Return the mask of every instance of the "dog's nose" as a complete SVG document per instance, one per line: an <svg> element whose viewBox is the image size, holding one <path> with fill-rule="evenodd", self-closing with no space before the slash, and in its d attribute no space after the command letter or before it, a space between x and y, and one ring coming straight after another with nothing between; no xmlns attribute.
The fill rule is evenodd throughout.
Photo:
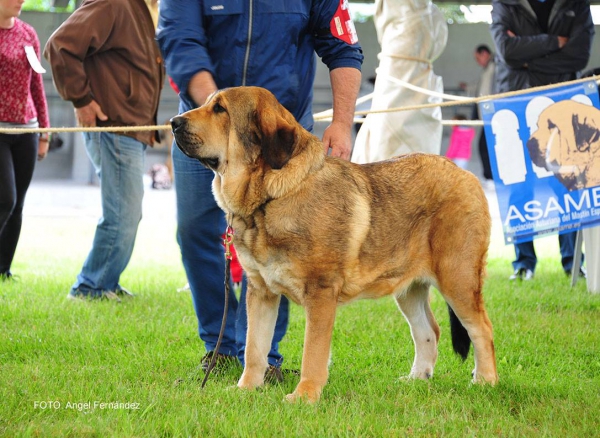
<svg viewBox="0 0 600 438"><path fill-rule="evenodd" d="M526 145L530 153L530 155L539 154L539 144L537 139L535 138L531 138L528 140Z"/></svg>
<svg viewBox="0 0 600 438"><path fill-rule="evenodd" d="M176 116L170 119L170 120L173 132L177 132L179 129L183 129L186 123L186 119L184 117L180 116Z"/></svg>

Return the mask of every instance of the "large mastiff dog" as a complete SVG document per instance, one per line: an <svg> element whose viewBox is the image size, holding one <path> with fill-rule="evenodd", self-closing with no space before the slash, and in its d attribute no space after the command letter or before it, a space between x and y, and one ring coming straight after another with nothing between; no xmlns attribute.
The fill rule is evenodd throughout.
<svg viewBox="0 0 600 438"><path fill-rule="evenodd" d="M171 119L177 145L186 154L214 171L213 192L217 202L232 222L235 233L234 243L249 281L247 296L248 328L244 371L238 383L239 388L251 389L262 386L281 294L305 307L306 325L300 383L286 399L292 402L300 398L317 401L328 378L328 361L337 306L360 299L393 296L409 324L415 345L415 358L409 378L428 379L433 375L440 330L430 308L429 289L433 284L441 293L449 306L454 350L466 359L472 341L475 354L473 381L494 383L498 381L491 324L484 307L482 293L491 222L486 199L477 178L438 155L415 154L366 165L359 165L324 155L322 143L299 125L291 114L264 88L240 87L220 91L210 96L202 107Z"/></svg>

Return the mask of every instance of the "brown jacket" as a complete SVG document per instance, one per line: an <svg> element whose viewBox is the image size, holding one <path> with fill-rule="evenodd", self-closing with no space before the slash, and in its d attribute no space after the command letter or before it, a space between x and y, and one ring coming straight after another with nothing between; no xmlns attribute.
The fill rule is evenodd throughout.
<svg viewBox="0 0 600 438"><path fill-rule="evenodd" d="M97 126L134 126L155 125L161 89L164 81L164 69L161 55L155 40L155 31L151 16L144 0L87 0L52 34L45 47L44 54L52 69L54 83L62 98L72 102L76 108L86 106L94 99L108 117L108 121L97 120ZM148 131L137 131L124 133L149 145L153 144L155 133Z"/></svg>

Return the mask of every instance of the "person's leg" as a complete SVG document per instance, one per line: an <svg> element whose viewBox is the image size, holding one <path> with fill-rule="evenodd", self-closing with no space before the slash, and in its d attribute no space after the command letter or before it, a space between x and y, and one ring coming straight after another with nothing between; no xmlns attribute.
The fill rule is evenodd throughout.
<svg viewBox="0 0 600 438"><path fill-rule="evenodd" d="M10 270L20 236L22 224L22 213L26 194L32 178L37 156L38 134L21 134L19 135L0 135L0 275L6 276L11 274Z"/></svg>
<svg viewBox="0 0 600 438"><path fill-rule="evenodd" d="M0 238L2 235L3 231L11 216L16 202L16 187L15 176L12 153L12 146L13 142L8 134L0 134ZM2 244L0 251L4 246Z"/></svg>
<svg viewBox="0 0 600 438"><path fill-rule="evenodd" d="M102 209L102 216L97 225L92 248L73 287L71 294L81 294L97 297L108 291L118 290L120 277L130 260L133 250L138 227L142 215L143 181L145 144L130 137L103 132L101 133L85 133L86 148L100 180Z"/></svg>
<svg viewBox="0 0 600 438"><path fill-rule="evenodd" d="M561 263L564 270L569 276L572 271L575 251L576 235L578 234L575 232L570 232L572 233L559 234L559 244L561 256ZM584 259L584 254L581 254L581 265L583 265Z"/></svg>
<svg viewBox="0 0 600 438"><path fill-rule="evenodd" d="M199 335L209 352L215 349L220 331L224 309L224 291L225 265L224 250L221 237L226 228L225 214L217 205L212 193L213 172L203 167L199 162L184 155L175 145L172 149L177 207L177 238L181 251L182 260L186 273L198 322ZM236 313L238 309L238 302L230 283L230 290L226 326L219 353L234 356L238 353L235 340Z"/></svg>
<svg viewBox="0 0 600 438"><path fill-rule="evenodd" d="M535 271L537 262L537 258L534 247L533 241L519 243L514 245L516 257L516 259L512 262L515 273L509 279L526 276L526 272L527 270L531 271L531 276ZM520 276L516 274L520 272Z"/></svg>

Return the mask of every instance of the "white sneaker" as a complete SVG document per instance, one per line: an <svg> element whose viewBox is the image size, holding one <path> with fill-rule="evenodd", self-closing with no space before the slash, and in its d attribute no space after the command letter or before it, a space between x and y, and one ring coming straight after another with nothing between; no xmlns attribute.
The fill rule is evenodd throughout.
<svg viewBox="0 0 600 438"><path fill-rule="evenodd" d="M509 281L512 281L518 279L518 280L529 281L533 279L534 278L534 274L532 270L524 268L520 268L520 269L515 270L513 274L509 277Z"/></svg>
<svg viewBox="0 0 600 438"><path fill-rule="evenodd" d="M484 190L489 191L495 191L495 185L494 181L490 179L486 179L483 183L483 186Z"/></svg>
<svg viewBox="0 0 600 438"><path fill-rule="evenodd" d="M190 291L190 288L189 283L187 283L182 287L177 289L177 292L185 292Z"/></svg>

